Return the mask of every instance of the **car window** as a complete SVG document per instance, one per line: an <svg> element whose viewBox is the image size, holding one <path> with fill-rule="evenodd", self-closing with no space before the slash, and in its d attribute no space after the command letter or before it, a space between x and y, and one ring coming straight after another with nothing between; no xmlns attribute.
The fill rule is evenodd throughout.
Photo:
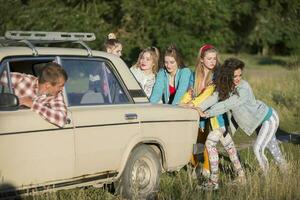
<svg viewBox="0 0 300 200"><path fill-rule="evenodd" d="M68 80L66 83L65 87L68 99L69 106L87 105L110 104L116 104L129 103L130 101L125 94L123 89L119 81L111 70L109 65L106 61L100 60L74 59L70 58L61 58L62 65L68 74Z"/></svg>

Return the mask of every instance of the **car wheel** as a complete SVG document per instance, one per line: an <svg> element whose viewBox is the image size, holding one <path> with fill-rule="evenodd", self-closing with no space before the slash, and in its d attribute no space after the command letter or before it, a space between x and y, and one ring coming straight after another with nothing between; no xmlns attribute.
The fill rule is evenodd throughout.
<svg viewBox="0 0 300 200"><path fill-rule="evenodd" d="M145 145L142 145L137 147L132 151L125 168L120 178L117 183L117 192L123 197L131 199L154 199L159 187L159 182L161 171L161 167L160 158L158 154L149 146Z"/></svg>

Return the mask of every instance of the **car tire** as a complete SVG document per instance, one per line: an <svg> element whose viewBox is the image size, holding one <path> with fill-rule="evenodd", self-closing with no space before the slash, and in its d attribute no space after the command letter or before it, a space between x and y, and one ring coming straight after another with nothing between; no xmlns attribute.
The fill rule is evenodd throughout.
<svg viewBox="0 0 300 200"><path fill-rule="evenodd" d="M133 149L128 160L125 168L120 178L115 185L117 185L116 190L122 197L130 199L154 199L159 188L159 183L161 172L161 164L160 157L154 150L154 149L149 146L145 145L141 145Z"/></svg>

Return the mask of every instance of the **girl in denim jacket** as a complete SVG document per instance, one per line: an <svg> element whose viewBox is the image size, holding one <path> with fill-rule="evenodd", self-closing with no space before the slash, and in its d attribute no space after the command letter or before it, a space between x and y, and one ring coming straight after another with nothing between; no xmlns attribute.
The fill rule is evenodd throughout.
<svg viewBox="0 0 300 200"><path fill-rule="evenodd" d="M254 152L261 168L266 173L269 166L268 161L264 153L265 148L268 148L279 166L281 170L286 170L287 165L276 140L275 134L279 125L279 119L276 111L262 102L256 99L250 86L245 80L242 80L242 73L244 66L243 62L234 58L228 58L223 64L216 80L216 92L201 104L198 110L201 117L207 117L216 116L224 113L228 111L231 111L233 117L238 125L247 135L251 135L256 130L258 134L254 147ZM205 110L205 113L201 112Z"/></svg>

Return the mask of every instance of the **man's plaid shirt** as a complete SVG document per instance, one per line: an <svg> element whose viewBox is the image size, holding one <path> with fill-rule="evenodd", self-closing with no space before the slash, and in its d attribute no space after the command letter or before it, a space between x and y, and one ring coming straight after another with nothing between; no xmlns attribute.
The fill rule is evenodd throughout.
<svg viewBox="0 0 300 200"><path fill-rule="evenodd" d="M65 125L67 117L67 109L61 92L55 96L50 96L42 95L38 94L38 79L31 75L18 73L14 72L15 73L10 73L11 75L12 86L14 90L14 92L19 98L24 97L31 97L33 101L33 104L31 109L37 113L43 118L49 122L60 127L62 127ZM7 84L7 78L4 74L0 79L1 84Z"/></svg>

